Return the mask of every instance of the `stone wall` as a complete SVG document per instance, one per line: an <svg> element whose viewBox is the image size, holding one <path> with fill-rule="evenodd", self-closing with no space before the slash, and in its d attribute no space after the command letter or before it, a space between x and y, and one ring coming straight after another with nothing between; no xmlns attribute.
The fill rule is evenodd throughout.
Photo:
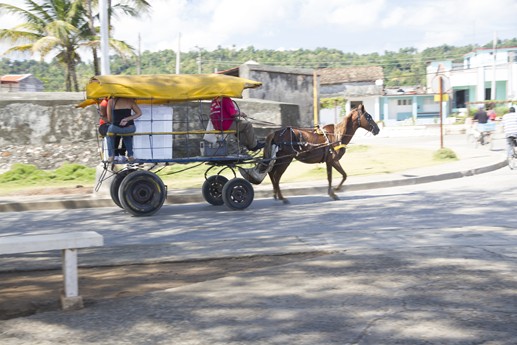
<svg viewBox="0 0 517 345"><path fill-rule="evenodd" d="M258 99L280 102L299 106L299 115L294 118L290 118L286 117L282 119L282 126L291 126L312 127L314 115L313 82L314 81L313 70L307 69L293 68L248 64L244 64L239 67L239 76L248 79L260 81L263 83L261 87L245 90L244 95L245 98Z"/></svg>
<svg viewBox="0 0 517 345"><path fill-rule="evenodd" d="M2 93L0 97L0 172L8 170L13 163L35 164L39 169L54 169L66 162L72 162L94 167L100 162L100 144L97 139L98 115L95 106L80 108L75 107L84 99L84 93ZM264 137L270 132L284 123L298 124L299 110L297 105L284 103L250 99L242 100L237 100L240 109L254 121L258 136ZM208 118L210 102L192 102L170 105L174 108L175 130L181 130L180 126L187 122L190 129L204 129ZM200 145L194 142L187 154L195 155Z"/></svg>

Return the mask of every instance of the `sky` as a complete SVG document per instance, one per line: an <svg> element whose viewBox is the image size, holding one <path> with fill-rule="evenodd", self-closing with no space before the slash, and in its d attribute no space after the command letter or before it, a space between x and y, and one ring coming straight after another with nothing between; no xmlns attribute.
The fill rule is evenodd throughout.
<svg viewBox="0 0 517 345"><path fill-rule="evenodd" d="M409 47L416 48L420 51L426 48L444 45L462 46L470 44L485 44L491 42L495 35L501 39L517 37L517 0L317 0L148 0L152 7L151 12L138 19L123 17L115 20L113 37L126 42L141 51L177 50L179 45L181 51L214 50L218 47L242 49L252 46L257 49L288 50L324 48L337 49L347 53L382 53ZM0 28L12 28L19 20L12 16L0 16ZM0 0L2 2L23 6L25 0ZM0 43L0 55L8 47Z"/></svg>

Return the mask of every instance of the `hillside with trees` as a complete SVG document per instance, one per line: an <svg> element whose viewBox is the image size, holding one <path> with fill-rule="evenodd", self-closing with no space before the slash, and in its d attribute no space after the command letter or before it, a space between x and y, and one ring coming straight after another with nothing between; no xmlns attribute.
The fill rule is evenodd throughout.
<svg viewBox="0 0 517 345"><path fill-rule="evenodd" d="M190 74L199 73L210 73L236 67L250 60L265 65L281 66L312 69L316 68L382 65L384 71L385 85L389 87L421 85L425 85L426 64L431 61L446 59L450 59L456 62L463 62L463 55L479 47L470 45L459 47L443 45L438 47L427 48L421 52L414 48L402 48L398 52L386 51L382 54L374 53L368 54L346 53L337 49L319 48L313 50L303 49L284 51L257 49L251 46L244 49L226 48L219 47L215 50L211 51L204 50L181 53L181 73ZM176 52L172 50L163 50L156 52L145 51L140 55L127 56L115 55L111 56L111 74L136 74L140 68L141 74L174 74L176 67ZM46 91L66 91L65 75L62 68L54 61L49 63L32 60L11 60L4 58L0 60L0 75L30 73L43 81ZM87 80L92 76L93 64L79 62L76 67L79 85L86 85ZM497 47L517 47L517 37L509 40L501 40L497 43ZM492 42L488 42L483 48L492 48Z"/></svg>

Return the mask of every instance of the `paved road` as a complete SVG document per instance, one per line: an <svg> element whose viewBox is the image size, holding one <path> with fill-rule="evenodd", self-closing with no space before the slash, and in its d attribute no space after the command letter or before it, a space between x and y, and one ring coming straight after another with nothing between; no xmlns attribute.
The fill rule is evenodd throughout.
<svg viewBox="0 0 517 345"><path fill-rule="evenodd" d="M321 195L291 197L291 205L279 205L268 199L256 200L248 210L236 212L199 204L183 205L166 205L154 218L130 218L116 208L2 213L0 235L21 232L43 233L57 230L94 229L105 236L108 247L79 254L81 262L86 264L113 263L138 259L142 261L210 256L324 250L330 254L320 258L168 290L143 296L96 303L80 311L68 313L52 312L0 322L0 342L7 345L44 344L247 344L422 344L508 345L517 344L517 222L513 216L517 200L516 173L505 168L493 172L451 180L363 191L349 191L342 194L342 200L334 202ZM34 267L36 260L12 257L1 261L7 265ZM48 266L55 258L38 255L38 262Z"/></svg>
<svg viewBox="0 0 517 345"><path fill-rule="evenodd" d="M432 183L371 190L341 193L341 201L331 201L326 195L292 196L290 205L284 205L271 199L257 199L247 210L237 212L201 203L178 205L165 205L159 213L152 217L138 218L130 216L117 207L45 211L3 213L0 228L0 235L28 233L39 234L70 231L95 230L105 237L105 248L88 251L82 255L84 264L134 262L153 262L163 259L172 260L266 253L294 252L316 250L344 250L352 248L389 248L395 246L419 246L425 243L432 245L453 240L461 244L476 239L492 243L511 240L502 234L517 227L517 221L507 211L514 208L517 191L514 187L515 173L506 168L490 173ZM477 228L494 229L491 233L477 233ZM31 264L44 265L45 260ZM53 264L58 265L59 261L54 259Z"/></svg>

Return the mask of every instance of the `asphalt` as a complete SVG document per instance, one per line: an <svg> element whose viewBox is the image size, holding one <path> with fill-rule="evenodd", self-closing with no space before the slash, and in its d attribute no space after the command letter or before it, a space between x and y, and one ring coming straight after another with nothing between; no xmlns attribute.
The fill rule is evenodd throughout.
<svg viewBox="0 0 517 345"><path fill-rule="evenodd" d="M449 146L457 155L460 160L449 163L407 170L395 173L375 175L354 176L349 177L342 191L353 191L416 184L470 176L496 170L507 165L504 153L504 142L498 138L495 149L491 150L487 147L476 148L467 143L463 135L444 136L444 147ZM109 195L109 189L104 185L102 190L96 193L61 195L7 196L0 196L0 212L26 211L60 209L92 208L101 207L113 207L114 203ZM407 146L409 142L414 145L416 134L410 135L392 130L386 134L376 137L354 138L356 143L364 143L379 145ZM295 183L280 183L285 195L301 195L326 193L327 187L327 181L297 182ZM165 204L178 204L198 202L204 202L200 188L197 189L173 190L168 193ZM267 177L264 183L254 187L256 199L272 197L272 189ZM437 149L441 147L439 137L432 136L433 140L424 140L419 147ZM427 138L436 133L422 130L416 132Z"/></svg>
<svg viewBox="0 0 517 345"><path fill-rule="evenodd" d="M265 254L281 255L290 253L319 250L325 251L326 255L291 264L269 268L129 298L122 298L94 303L81 310L67 312L57 311L41 313L0 322L0 343L4 345L20 344L284 344L517 344L517 330L516 267L517 247L496 236L481 243L476 237L480 229L444 229L420 239L421 245L407 245L402 235L374 246L355 246L346 233L327 234L324 239L310 238L257 239L254 243L213 242L213 247L195 250L196 244L183 244L190 249L181 254L187 258L208 259L220 257ZM470 147L459 137L445 142L460 158L455 162L397 173L349 178L344 191L398 186L464 177L496 170L506 165L504 151ZM6 198L0 200L1 211L17 211L41 209L114 206L105 196L77 196ZM312 183L282 184L286 195L326 193L326 181ZM139 257L138 250L127 253L127 249L106 248L92 255L79 254L90 258L90 265L116 257L124 251L127 257ZM182 191L168 196L171 203L203 201L199 191ZM393 145L415 142L414 138L388 134L375 140ZM255 198L271 197L270 186L257 186ZM166 256L164 248L151 248L156 253L155 262ZM507 239L517 238L517 230L508 229ZM317 245L318 241L328 244L332 236L333 246ZM411 229L401 229L407 236L411 236ZM437 141L429 140L424 145L437 145ZM360 238L365 243L376 239ZM38 261L31 255L30 262Z"/></svg>

